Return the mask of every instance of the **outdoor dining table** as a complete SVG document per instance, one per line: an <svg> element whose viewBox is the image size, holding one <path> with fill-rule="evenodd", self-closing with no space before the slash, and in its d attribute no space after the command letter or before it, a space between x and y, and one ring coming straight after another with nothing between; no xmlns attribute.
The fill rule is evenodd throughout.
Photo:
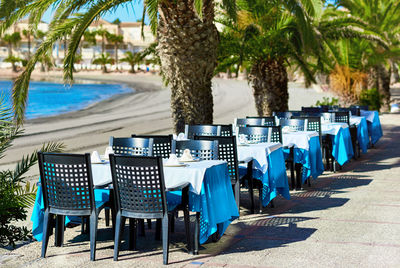
<svg viewBox="0 0 400 268"><path fill-rule="evenodd" d="M282 135L283 142L283 146L290 148L290 147L294 146L293 152L294 162L302 165L303 169L301 176L303 184L309 177L316 179L323 173L324 169L322 158L322 154L320 141L318 132L314 131L291 131L289 132L284 132ZM285 149L285 155L288 156L290 152L290 149Z"/></svg>
<svg viewBox="0 0 400 268"><path fill-rule="evenodd" d="M256 144L239 144L237 148L239 162L250 159L253 159L253 178L260 180L263 184L262 195L262 204L265 208L279 193L285 198L290 199L289 187L286 173L285 162L281 143L258 143ZM240 166L240 172L244 172L246 167Z"/></svg>
<svg viewBox="0 0 400 268"><path fill-rule="evenodd" d="M363 116L366 118L368 127L368 131L372 145L376 144L383 135L383 134L378 111L369 111L361 110L360 112L361 116Z"/></svg>
<svg viewBox="0 0 400 268"><path fill-rule="evenodd" d="M239 217L239 211L236 205L226 162L218 160L204 160L206 161L190 162L183 166L175 167L168 167L164 166L163 170L166 189L181 189L187 186L189 187L189 210L200 213L200 229L199 240L200 244L206 242L211 235L218 231L221 236L224 233L229 224L235 219ZM42 240L42 226L44 210L42 192L39 186L31 219L33 223L33 235L38 241ZM92 168L93 182L95 187L101 187L112 183L110 163L104 163L102 164L92 164ZM109 200L110 190L106 189L95 189L95 196L96 202L105 202ZM167 202L169 207L176 205L180 201L179 194L167 194ZM66 225L70 220L66 219Z"/></svg>
<svg viewBox="0 0 400 268"><path fill-rule="evenodd" d="M350 124L352 125L356 125L357 127L357 139L359 143L362 153L366 153L368 148L369 142L369 138L368 127L366 117L362 116L351 116L350 119Z"/></svg>
<svg viewBox="0 0 400 268"><path fill-rule="evenodd" d="M352 158L354 154L349 127L347 123L331 122L325 122L321 124L321 131L323 135L330 135L332 143L332 154L336 161L342 166Z"/></svg>

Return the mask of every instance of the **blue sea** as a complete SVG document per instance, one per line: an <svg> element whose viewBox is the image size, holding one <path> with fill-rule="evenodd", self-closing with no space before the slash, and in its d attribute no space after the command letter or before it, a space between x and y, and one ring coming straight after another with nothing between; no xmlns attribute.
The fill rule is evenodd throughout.
<svg viewBox="0 0 400 268"><path fill-rule="evenodd" d="M31 81L29 89L27 110L26 111L26 118L29 119L56 115L82 109L89 105L109 98L117 94L132 92L132 89L124 85L116 84L103 84L89 83L73 84L72 86L66 85L60 83ZM4 96L8 104L12 105L11 97L12 81L4 80L0 80L0 96Z"/></svg>

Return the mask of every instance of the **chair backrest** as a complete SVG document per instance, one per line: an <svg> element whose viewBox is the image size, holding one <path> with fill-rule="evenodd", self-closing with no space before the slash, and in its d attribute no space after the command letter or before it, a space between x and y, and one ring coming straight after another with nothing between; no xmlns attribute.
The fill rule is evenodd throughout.
<svg viewBox="0 0 400 268"><path fill-rule="evenodd" d="M214 140L218 141L218 159L221 160L227 161L228 165L228 171L231 178L232 179L238 180L239 179L238 168L238 161L237 152L236 137L234 136L213 136L215 137L207 136L194 136L195 140L203 140L214 141Z"/></svg>
<svg viewBox="0 0 400 268"><path fill-rule="evenodd" d="M360 109L361 110L369 111L367 110L369 110L369 106L367 105L355 105L350 107L355 107Z"/></svg>
<svg viewBox="0 0 400 268"><path fill-rule="evenodd" d="M278 119L285 118L289 119L293 116L300 116L301 111L288 111L284 112L275 112L272 114L278 118Z"/></svg>
<svg viewBox="0 0 400 268"><path fill-rule="evenodd" d="M192 155L193 156L198 158L202 160L218 160L218 141L214 140L213 141L205 140L197 140L177 141L173 140L172 145L172 149L171 153L175 153L179 158L183 153L185 149L189 149Z"/></svg>
<svg viewBox="0 0 400 268"><path fill-rule="evenodd" d="M246 117L246 119L263 119L263 125L266 126L276 126L276 120L275 116L265 117L248 117L250 116Z"/></svg>
<svg viewBox="0 0 400 268"><path fill-rule="evenodd" d="M307 120L303 118L301 119L280 119L279 122L280 126L283 127L287 126L291 129L297 131L304 131L307 127Z"/></svg>
<svg viewBox="0 0 400 268"><path fill-rule="evenodd" d="M136 138L153 139L152 156L159 156L163 158L169 158L171 150L173 135L132 135L132 138Z"/></svg>
<svg viewBox="0 0 400 268"><path fill-rule="evenodd" d="M320 139L320 144L322 141L322 132L321 121L321 117L319 116L311 116L307 117L291 117L294 119L302 119L307 120L305 131L314 131L318 132Z"/></svg>
<svg viewBox="0 0 400 268"><path fill-rule="evenodd" d="M350 116L349 111L336 111L338 112L333 112L335 115L335 122L347 123L350 127Z"/></svg>
<svg viewBox="0 0 400 268"><path fill-rule="evenodd" d="M267 142L278 142L282 143L282 134L281 127L279 126L251 126L249 127L239 127L237 131L238 135L246 135L248 141L260 143Z"/></svg>
<svg viewBox="0 0 400 268"><path fill-rule="evenodd" d="M232 124L228 124L226 125L218 125L221 127L221 131L220 136L232 136L233 134L233 129Z"/></svg>
<svg viewBox="0 0 400 268"><path fill-rule="evenodd" d="M358 107L354 106L347 108L338 108L338 111L343 111L347 112L350 111L351 113L351 115L356 116L360 116L361 112L359 111L362 110Z"/></svg>
<svg viewBox="0 0 400 268"><path fill-rule="evenodd" d="M45 210L49 208L51 213L63 215L90 215L91 211L95 208L95 204L92 175L91 169L90 154L72 154L46 153L38 152L38 158L43 196Z"/></svg>
<svg viewBox="0 0 400 268"><path fill-rule="evenodd" d="M304 112L311 113L319 113L323 112L323 109L320 107L302 107L302 111Z"/></svg>
<svg viewBox="0 0 400 268"><path fill-rule="evenodd" d="M211 136L219 136L221 132L221 127L217 125L185 125L185 136L189 139L193 139L194 135Z"/></svg>
<svg viewBox="0 0 400 268"><path fill-rule="evenodd" d="M161 218L167 211L167 204L166 200L162 161L161 157L129 156L119 156L111 154L110 161L113 184L117 211L121 211L122 215L137 218Z"/></svg>
<svg viewBox="0 0 400 268"><path fill-rule="evenodd" d="M119 155L142 156L152 156L153 148L153 139L141 138L137 137L131 138L116 138L112 136L111 135L109 142L109 146L111 146L114 151L115 154Z"/></svg>
<svg viewBox="0 0 400 268"><path fill-rule="evenodd" d="M235 119L234 123L235 127L239 127L254 126L262 126L264 125L264 121L263 118L235 118Z"/></svg>

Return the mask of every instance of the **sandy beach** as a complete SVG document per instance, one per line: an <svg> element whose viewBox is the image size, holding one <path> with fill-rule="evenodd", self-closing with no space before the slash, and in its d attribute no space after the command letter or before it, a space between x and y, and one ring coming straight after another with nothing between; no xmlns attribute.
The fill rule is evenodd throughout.
<svg viewBox="0 0 400 268"><path fill-rule="evenodd" d="M80 72L75 74L75 79L81 79L111 83L124 83L135 89L136 92L115 96L106 100L89 106L84 109L56 116L29 120L24 124L25 131L23 136L16 140L13 147L9 149L5 158L1 159L0 168L7 167L13 167L22 156L30 153L46 142L53 141L62 141L66 146L66 151L73 153L83 153L97 150L102 154L107 145L110 136L122 137L134 134L165 134L172 133L172 124L170 106L170 90L164 87L160 76L149 73L130 74L126 73L113 73L105 74L94 72ZM232 123L235 117L242 117L256 114L250 85L246 81L240 80L215 78L213 82L214 104L214 123ZM306 90L300 83L290 83L290 95L289 106L291 110L299 109L303 106L314 105L316 101L331 94L324 92L318 92L311 88ZM34 72L32 78L36 80L47 79L55 79L61 82L61 72L54 72L46 73ZM5 79L11 76L10 72L1 72L0 78ZM35 177L38 173L37 168L33 168L29 173Z"/></svg>

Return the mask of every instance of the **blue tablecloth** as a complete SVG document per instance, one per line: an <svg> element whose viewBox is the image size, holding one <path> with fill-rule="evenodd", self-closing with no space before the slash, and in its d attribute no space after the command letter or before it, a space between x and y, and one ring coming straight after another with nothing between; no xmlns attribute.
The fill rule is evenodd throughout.
<svg viewBox="0 0 400 268"><path fill-rule="evenodd" d="M302 164L303 168L302 179L303 184L308 178L312 177L313 179L317 179L324 171L324 167L322 159L322 154L320 141L319 136L315 136L310 138L309 143L309 150L302 149L298 148L294 148L294 162L297 163ZM290 151L290 149L285 149L285 157L288 158Z"/></svg>
<svg viewBox="0 0 400 268"><path fill-rule="evenodd" d="M373 111L374 113L373 123L368 121L368 130L371 141L372 144L376 144L383 135L382 129L379 117L379 115L378 111Z"/></svg>
<svg viewBox="0 0 400 268"><path fill-rule="evenodd" d="M369 142L369 133L368 128L367 121L365 117L363 117L360 122L360 123L357 127L357 139L360 145L360 147L363 153L366 153L368 148Z"/></svg>
<svg viewBox="0 0 400 268"><path fill-rule="evenodd" d="M210 168L206 171L200 195L198 195L190 191L189 194L189 209L192 211L200 212L200 235L199 240L201 244L205 243L211 235L218 230L220 235L222 235L231 222L239 217L239 211L236 205L230 178L228 172L227 165L217 165Z"/></svg>
<svg viewBox="0 0 400 268"><path fill-rule="evenodd" d="M268 205L279 193L285 198L289 200L290 196L288 181L286 172L285 161L282 147L281 147L268 154L267 159L268 163L268 167L267 172L263 173L260 169L253 169L253 178L257 179L261 181L263 185L262 194L262 202L264 207ZM248 171L243 167L239 167L240 174L243 175Z"/></svg>
<svg viewBox="0 0 400 268"><path fill-rule="evenodd" d="M38 186L35 202L33 210L31 217L32 224L32 233L37 241L42 241L43 226L44 214L44 204L41 186ZM104 203L109 201L109 190L99 189L95 189L94 191L96 203L100 204L104 204ZM72 221L74 222L81 219L78 217L66 217L65 224L67 224Z"/></svg>
<svg viewBox="0 0 400 268"><path fill-rule="evenodd" d="M200 243L206 242L209 236L218 230L220 235L222 235L230 223L235 219L239 217L239 211L236 205L230 179L228 173L227 164L222 165L216 165L206 170L200 196L189 191L189 208L193 211L200 212ZM32 232L34 236L38 241L42 240L44 210L44 205L41 188L39 185L37 193L33 212L31 218L33 225ZM167 201L169 210L173 208L181 202L181 191L175 191L173 192L167 192ZM95 189L95 198L96 202L107 202L109 199L109 190ZM66 217L66 224L71 221L74 217Z"/></svg>
<svg viewBox="0 0 400 268"><path fill-rule="evenodd" d="M341 166L343 165L351 159L354 155L352 143L350 133L350 131L348 127L344 128L340 128L336 135L329 135L331 136L332 144L332 155Z"/></svg>

